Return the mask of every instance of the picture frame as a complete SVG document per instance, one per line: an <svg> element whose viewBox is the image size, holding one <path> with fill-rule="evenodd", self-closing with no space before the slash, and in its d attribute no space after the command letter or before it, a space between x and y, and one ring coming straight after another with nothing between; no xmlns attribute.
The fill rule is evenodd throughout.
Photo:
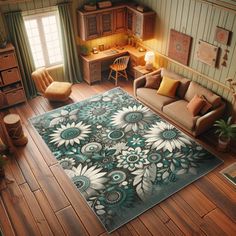
<svg viewBox="0 0 236 236"><path fill-rule="evenodd" d="M196 56L197 60L198 60L210 66L212 66L216 67L216 63L218 58L218 55L219 47L216 46L204 41L200 40L199 39L196 52Z"/></svg>
<svg viewBox="0 0 236 236"><path fill-rule="evenodd" d="M192 37L183 33L177 31L173 29L171 29L170 32L170 38L169 43L168 56L172 59L173 59L182 64L187 66L189 62L189 57L191 48L192 38Z"/></svg>
<svg viewBox="0 0 236 236"><path fill-rule="evenodd" d="M231 33L230 31L225 29L218 26L217 26L215 31L215 35L214 40L219 43L224 45L228 45L229 43L230 33Z"/></svg>

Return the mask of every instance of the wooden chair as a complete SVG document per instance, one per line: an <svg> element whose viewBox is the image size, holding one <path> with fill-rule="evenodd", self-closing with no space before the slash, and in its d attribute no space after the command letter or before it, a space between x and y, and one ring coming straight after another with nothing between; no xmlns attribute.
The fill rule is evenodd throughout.
<svg viewBox="0 0 236 236"><path fill-rule="evenodd" d="M112 65L110 65L110 70L111 68L110 73L108 79L109 80L111 78L115 79L115 85L117 85L118 79L118 77L125 77L127 81L128 80L127 73L126 74L126 69L128 64L129 58L129 56L121 56L123 57L116 58ZM115 71L115 78L112 74L113 71Z"/></svg>
<svg viewBox="0 0 236 236"><path fill-rule="evenodd" d="M68 82L62 82L54 81L53 79L45 68L41 68L39 69L38 69L32 73L32 78L34 82L37 89L38 93L42 95L46 98L51 101L57 101L61 102L62 101L66 101L69 97L71 93L71 90L72 84Z"/></svg>

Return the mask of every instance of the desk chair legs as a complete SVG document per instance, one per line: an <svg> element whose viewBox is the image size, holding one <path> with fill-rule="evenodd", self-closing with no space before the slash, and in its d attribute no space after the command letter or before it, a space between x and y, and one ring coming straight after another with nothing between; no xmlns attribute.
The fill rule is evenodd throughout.
<svg viewBox="0 0 236 236"><path fill-rule="evenodd" d="M116 74L115 73L115 77L113 76L112 75L113 70L111 68L108 79L109 81L111 77L112 78L115 80L115 84L117 87L118 79L119 77L123 77L126 78L127 82L128 80L128 78L126 70L120 71L116 71L114 70Z"/></svg>

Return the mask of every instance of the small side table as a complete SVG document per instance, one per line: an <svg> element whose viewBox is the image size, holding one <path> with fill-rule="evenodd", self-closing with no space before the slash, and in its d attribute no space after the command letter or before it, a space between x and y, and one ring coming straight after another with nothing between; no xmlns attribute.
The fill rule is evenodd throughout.
<svg viewBox="0 0 236 236"><path fill-rule="evenodd" d="M141 65L133 67L134 71L134 79L136 79L155 70L157 68L153 68L153 69L152 71L148 70L145 69L145 66L142 66Z"/></svg>

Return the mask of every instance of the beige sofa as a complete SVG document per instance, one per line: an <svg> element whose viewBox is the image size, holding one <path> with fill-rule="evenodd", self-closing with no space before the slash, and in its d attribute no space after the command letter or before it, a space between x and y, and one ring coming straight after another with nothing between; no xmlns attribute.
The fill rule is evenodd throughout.
<svg viewBox="0 0 236 236"><path fill-rule="evenodd" d="M197 83L192 81L172 72L162 68L149 74L139 78L134 81L134 94L136 98L149 107L153 110L159 113L185 130L194 136L197 136L212 127L213 123L223 115L225 108L225 104L220 97L209 90L203 87ZM176 92L176 97L174 98L169 97L157 94L157 89L145 88L146 76L155 75L159 73L162 77L165 76L180 81L179 85ZM206 114L202 115L193 116L187 108L187 105L192 98L193 98L195 94L202 95L212 104L212 108Z"/></svg>

